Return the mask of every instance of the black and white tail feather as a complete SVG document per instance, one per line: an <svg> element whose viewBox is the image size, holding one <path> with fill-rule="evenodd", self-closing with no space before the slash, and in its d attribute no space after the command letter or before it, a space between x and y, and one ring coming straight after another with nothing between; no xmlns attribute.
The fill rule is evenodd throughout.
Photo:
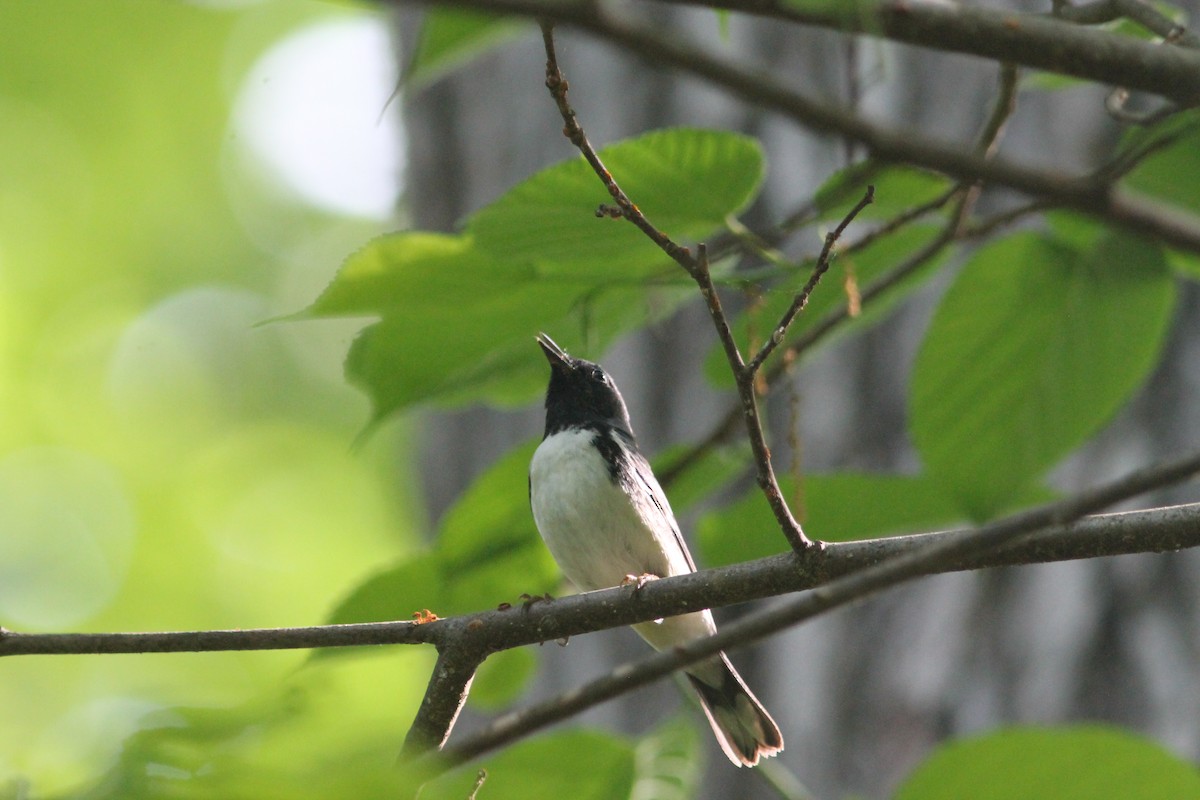
<svg viewBox="0 0 1200 800"><path fill-rule="evenodd" d="M552 367L547 393L545 438L533 456L530 469L530 501L539 532L568 579L585 592L618 585L631 575L663 577L696 571L666 496L637 447L624 401L612 380L597 364L571 357L543 333L536 338ZM779 728L732 666L723 652L685 670L724 753L738 766L752 766L784 749ZM716 628L709 610L632 626L648 642L660 651L715 632Z"/></svg>

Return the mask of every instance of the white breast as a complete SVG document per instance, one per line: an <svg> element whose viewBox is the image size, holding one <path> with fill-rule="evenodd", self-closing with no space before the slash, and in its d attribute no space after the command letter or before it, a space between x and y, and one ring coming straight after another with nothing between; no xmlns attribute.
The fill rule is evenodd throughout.
<svg viewBox="0 0 1200 800"><path fill-rule="evenodd" d="M592 443L595 433L586 429L559 432L545 439L534 453L530 468L531 507L541 536L567 578L583 592L619 585L627 575L651 574L665 576L691 572L672 529L657 537L619 486L611 479L607 464ZM634 626L638 633L657 649L663 649L716 631L708 610Z"/></svg>
<svg viewBox="0 0 1200 800"><path fill-rule="evenodd" d="M619 585L628 573L638 575L648 572L660 575L670 574L669 560L660 543L619 486L611 479L607 464L592 443L595 433L587 430L570 430L554 434L543 441L534 453L530 470L531 504L535 521L544 541L567 577L583 591Z"/></svg>

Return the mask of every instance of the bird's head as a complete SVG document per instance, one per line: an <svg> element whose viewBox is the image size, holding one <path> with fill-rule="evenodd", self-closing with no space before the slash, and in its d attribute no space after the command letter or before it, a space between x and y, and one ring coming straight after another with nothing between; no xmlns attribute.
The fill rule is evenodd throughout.
<svg viewBox="0 0 1200 800"><path fill-rule="evenodd" d="M545 403L547 414L546 435L570 427L599 423L611 425L632 434L628 412L622 397L613 380L598 364L570 356L545 333L539 333L536 339L552 368Z"/></svg>

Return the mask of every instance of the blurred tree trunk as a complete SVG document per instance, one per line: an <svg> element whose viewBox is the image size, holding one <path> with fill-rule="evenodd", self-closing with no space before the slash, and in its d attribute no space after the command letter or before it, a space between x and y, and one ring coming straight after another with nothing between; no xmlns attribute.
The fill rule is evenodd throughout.
<svg viewBox="0 0 1200 800"><path fill-rule="evenodd" d="M756 651L733 655L786 734L785 764L819 796L883 796L941 738L1006 724L1098 720L1132 725L1189 757L1200 756L1200 696L1197 692L1196 557L1187 555L1133 557L933 578L789 632ZM544 87L541 42L532 34L420 93L403 98L408 140L407 208L416 227L446 230L536 169L575 155ZM563 30L559 50L581 121L596 145L665 125L684 124L744 130L764 141L772 169L756 217L777 220L803 202L846 157L845 143L820 138L677 75L665 75L619 52ZM804 469L916 470L919 466L904 434L908 366L943 279L891 320L803 365L770 401L777 463L787 469L786 427L798 402ZM848 64L857 62L865 109L907 126L968 142L983 121L996 84L996 66L972 60L773 24L734 19L724 47L770 56L772 69L807 94L846 100ZM694 308L617 347L604 358L629 402L634 423L647 452L704 435L732 400L709 389L698 368L714 338L705 313ZM1176 441L1196 440L1200 422L1195 395L1197 297L1186 293L1180 327L1150 388L1095 442L1055 472L1056 484L1065 490L1118 474L1172 450ZM427 496L436 515L504 449L541 434L541 405L513 413L476 408L432 419L422 459ZM1024 94L1004 149L1025 161L1064 167L1084 164L1105 130L1101 91ZM537 693L552 694L646 651L630 632L621 631L573 640L567 649L547 648ZM584 721L644 733L676 705L674 693L660 686L589 713ZM731 770L713 746L705 797L750 796L763 788L748 772ZM649 6L656 25L702 31L708 41L719 42L716 15ZM409 52L420 15L404 11L396 21L402 51Z"/></svg>

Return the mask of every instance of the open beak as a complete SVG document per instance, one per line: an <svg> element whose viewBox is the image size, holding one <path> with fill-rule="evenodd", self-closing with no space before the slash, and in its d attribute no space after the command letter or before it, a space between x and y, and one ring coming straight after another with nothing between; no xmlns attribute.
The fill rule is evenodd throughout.
<svg viewBox="0 0 1200 800"><path fill-rule="evenodd" d="M537 335L536 340L553 369L568 369L571 364L571 357L545 333L543 332Z"/></svg>

